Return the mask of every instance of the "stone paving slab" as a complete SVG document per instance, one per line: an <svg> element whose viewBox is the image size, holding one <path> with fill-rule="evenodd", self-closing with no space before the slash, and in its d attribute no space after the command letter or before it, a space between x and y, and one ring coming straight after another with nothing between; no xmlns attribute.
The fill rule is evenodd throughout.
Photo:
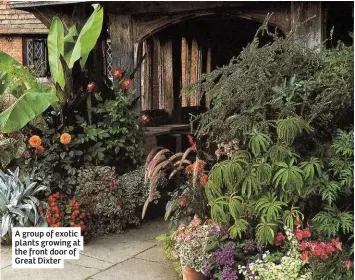
<svg viewBox="0 0 355 280"><path fill-rule="evenodd" d="M167 232L167 224L162 220L156 220L143 223L139 226L128 230L122 234L110 235L93 239L84 245L84 249L81 253L79 260L65 260L64 269L13 269L11 265L11 246L3 246L0 248L1 270L0 280L45 280L49 279L54 280L86 280L90 279L117 280L178 280L178 277L171 263L163 259L163 249L161 244L155 238L162 233Z"/></svg>
<svg viewBox="0 0 355 280"><path fill-rule="evenodd" d="M147 261L142 259L133 258L122 263L116 265L98 274L93 276L92 279L97 280L109 280L113 279L120 280L178 280L176 272L168 266L160 263Z"/></svg>

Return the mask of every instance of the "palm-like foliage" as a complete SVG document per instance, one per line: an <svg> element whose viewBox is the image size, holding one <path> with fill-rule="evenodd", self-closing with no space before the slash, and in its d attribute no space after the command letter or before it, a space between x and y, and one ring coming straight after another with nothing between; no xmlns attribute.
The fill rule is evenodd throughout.
<svg viewBox="0 0 355 280"><path fill-rule="evenodd" d="M303 171L298 166L294 165L295 160L291 159L288 165L284 162L280 162L276 164L279 168L278 172L275 174L273 178L274 186L277 187L281 185L284 190L286 186L290 187L294 189L300 190L303 184L303 177L302 179Z"/></svg>
<svg viewBox="0 0 355 280"><path fill-rule="evenodd" d="M272 221L276 221L280 215L282 211L282 207L287 205L284 202L277 200L277 195L276 197L275 193L270 193L270 192L265 196L261 197L256 203L255 211L256 211L258 215L265 217L268 222Z"/></svg>
<svg viewBox="0 0 355 280"><path fill-rule="evenodd" d="M292 144L296 136L304 132L310 132L311 130L310 126L309 125L306 121L299 117L290 117L283 119L279 119L277 122L277 134L279 139L289 145Z"/></svg>
<svg viewBox="0 0 355 280"><path fill-rule="evenodd" d="M256 238L258 242L265 245L269 244L273 244L274 240L274 229L277 225L277 224L270 222L269 222L263 217L261 217L261 222L257 225L256 230Z"/></svg>
<svg viewBox="0 0 355 280"><path fill-rule="evenodd" d="M35 197L41 191L45 191L48 187L39 185L38 187L36 182L31 182L28 176L23 184L19 178L19 167L13 172L9 171L9 176L0 170L0 196L1 218L1 237L8 235L11 239L11 231L13 226L38 226L45 225L46 223L42 214L37 211L37 206L45 204Z"/></svg>

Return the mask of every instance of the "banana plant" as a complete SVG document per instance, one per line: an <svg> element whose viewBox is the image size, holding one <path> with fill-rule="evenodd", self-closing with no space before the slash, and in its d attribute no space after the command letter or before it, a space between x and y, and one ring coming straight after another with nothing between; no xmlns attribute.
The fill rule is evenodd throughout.
<svg viewBox="0 0 355 280"><path fill-rule="evenodd" d="M62 90L64 90L66 85L65 76L66 76L65 69L71 70L74 66L75 62L79 61L81 68L84 68L89 55L92 50L95 46L101 32L103 23L103 9L97 4L93 4L94 11L79 33L75 25L66 30L62 21L58 18L54 17L51 23L48 36L48 44L49 64L53 79L59 85Z"/></svg>
<svg viewBox="0 0 355 280"><path fill-rule="evenodd" d="M71 76L71 72L65 73L63 69L67 69L71 70L78 60L83 69L90 53L94 47L101 32L103 21L103 9L97 4L95 4L93 13L78 34L76 27L72 26L69 30L65 30L63 23L56 16L52 21L48 37L48 48L50 69L55 83L59 85L61 91L47 86L41 85L37 83L35 77L30 73L19 63L6 53L0 52L0 132L5 133L10 133L20 129L35 118L43 113L49 106L53 106L60 101L65 101L66 99L62 92L65 88L65 78L67 75ZM5 97L12 99L12 103L3 105L3 101Z"/></svg>

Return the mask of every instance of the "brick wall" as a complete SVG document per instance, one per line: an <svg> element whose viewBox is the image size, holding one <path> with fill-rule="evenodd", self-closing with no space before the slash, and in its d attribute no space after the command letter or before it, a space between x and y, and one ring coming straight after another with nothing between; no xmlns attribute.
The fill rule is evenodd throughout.
<svg viewBox="0 0 355 280"><path fill-rule="evenodd" d="M0 34L47 34L48 30L45 25L32 14L28 12L20 10L12 9L9 5L7 0L0 0Z"/></svg>
<svg viewBox="0 0 355 280"><path fill-rule="evenodd" d="M2 51L8 54L17 60L18 62L23 63L22 46L22 37L18 36L12 36L10 35L6 36L0 35L0 51Z"/></svg>

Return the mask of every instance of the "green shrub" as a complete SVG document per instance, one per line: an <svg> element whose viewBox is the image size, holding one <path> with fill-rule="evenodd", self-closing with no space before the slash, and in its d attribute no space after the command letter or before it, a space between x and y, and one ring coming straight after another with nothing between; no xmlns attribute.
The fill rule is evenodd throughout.
<svg viewBox="0 0 355 280"><path fill-rule="evenodd" d="M77 197L83 197L82 202L85 208L90 215L92 227L90 231L90 235L97 236L109 233L119 232L130 225L139 223L139 219L136 215L136 207L142 204L144 199L141 195L144 190L143 185L139 183L144 181L144 173L142 168L117 178L117 176L113 167L101 166L89 166L78 171L78 185L76 191Z"/></svg>

